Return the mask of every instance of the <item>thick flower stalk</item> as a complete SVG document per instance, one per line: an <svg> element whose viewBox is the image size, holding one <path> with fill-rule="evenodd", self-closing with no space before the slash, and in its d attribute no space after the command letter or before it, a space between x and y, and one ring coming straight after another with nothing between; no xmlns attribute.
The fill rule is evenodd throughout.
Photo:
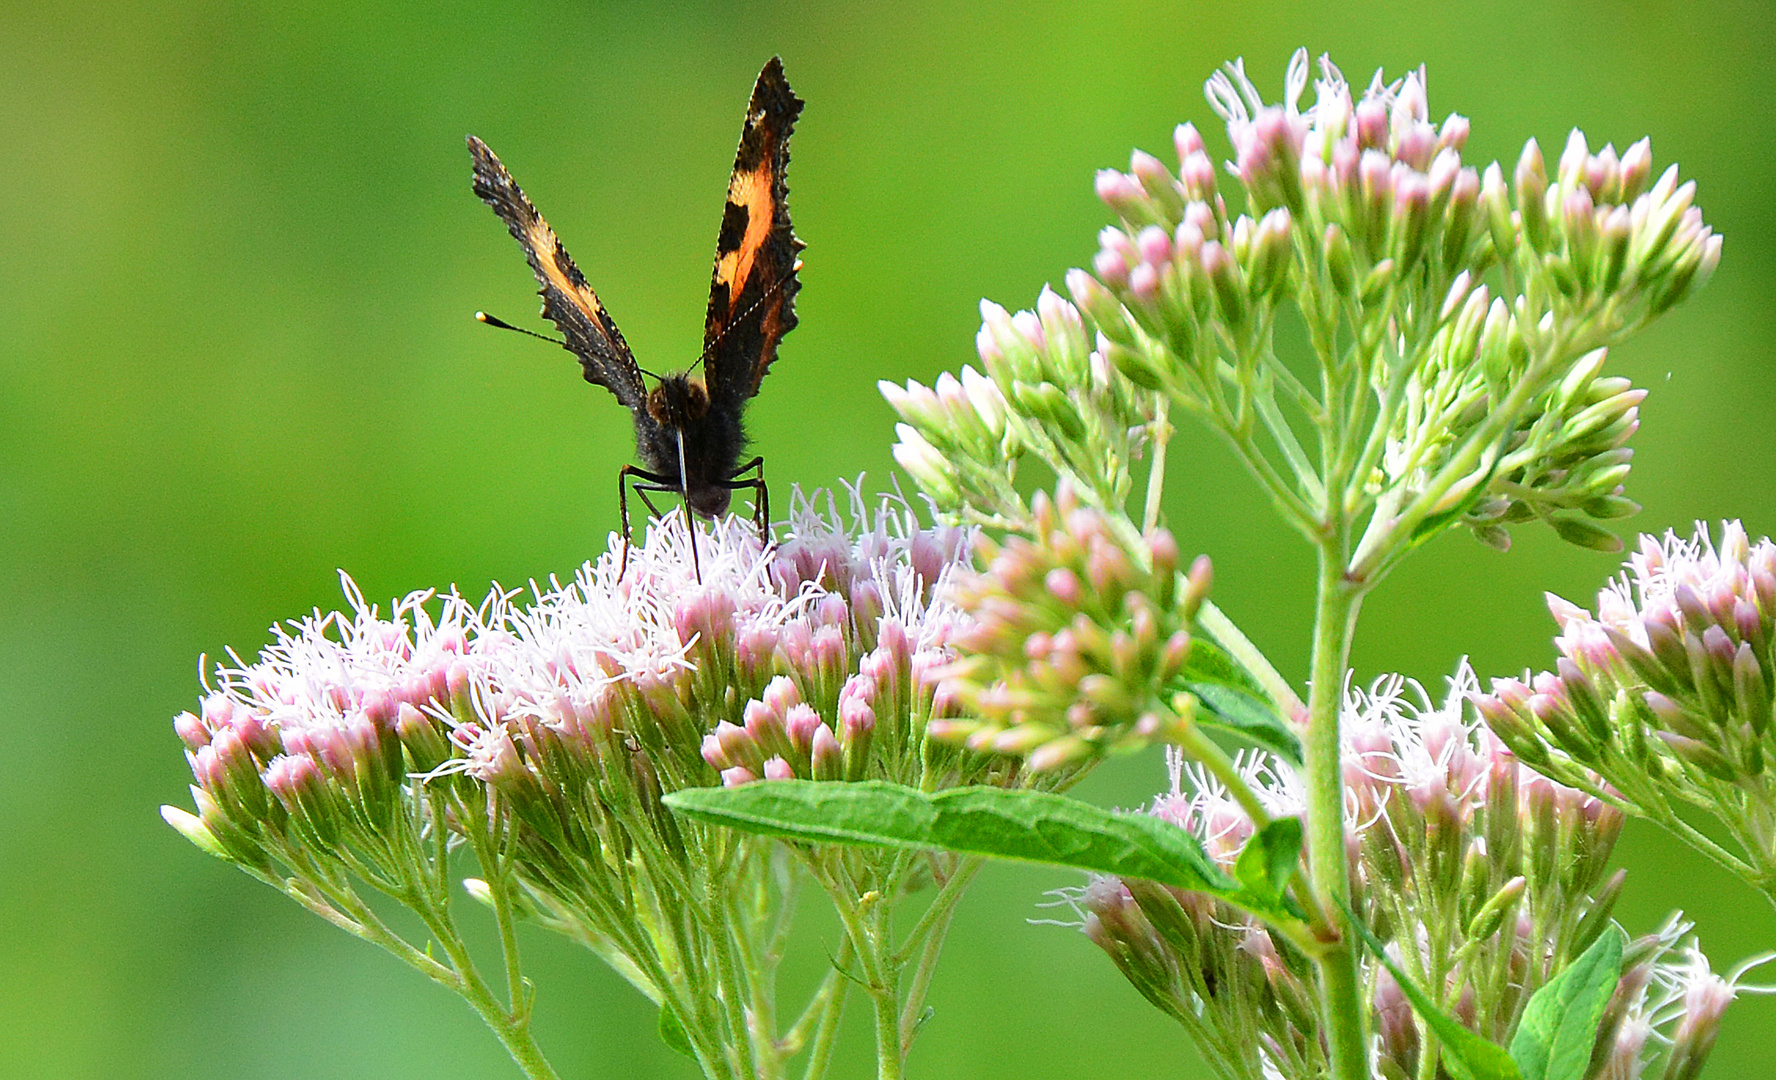
<svg viewBox="0 0 1776 1080"><path fill-rule="evenodd" d="M1521 770L1513 754L1463 713L1474 679L1464 666L1441 705L1432 705L1415 685L1392 676L1344 697L1345 846L1359 913L1384 943L1391 959L1463 1026L1497 1044L1509 1045L1528 999L1606 931L1626 873L1605 870L1624 815L1593 795ZM1233 1080L1325 1075L1327 1064L1319 1030L1313 966L1298 949L1225 901L1144 881L1101 878L1067 894L1089 935L1148 999L1184 1026L1217 1076ZM1673 1007L1686 987L1726 987L1693 948L1680 955L1674 947L1689 927L1675 918L1663 929L1628 945L1619 989L1604 1015L1593 1060L1610 1062L1606 1076L1688 1076L1705 1056L1727 994ZM1408 1004L1397 981L1374 956L1364 956L1360 981L1368 1008L1372 1075L1392 1080L1448 1074L1442 1046ZM1150 812L1196 834L1213 857L1230 868L1252 834L1253 822L1227 785L1173 755L1171 790L1154 800ZM1240 779L1274 816L1302 813L1302 785L1285 763L1255 754L1243 760Z"/></svg>
<svg viewBox="0 0 1776 1080"><path fill-rule="evenodd" d="M1776 785L1768 768L1776 753L1771 721L1776 679L1776 546L1766 537L1753 544L1737 521L1723 525L1718 548L1700 524L1691 538L1643 536L1623 575L1599 592L1595 614L1550 594L1548 603L1560 628L1556 669L1523 679L1497 679L1478 705L1494 731L1528 763L1556 779L1598 774L1611 786L1611 797L1629 809L1660 822L1776 900ZM1720 845L1687 822L1680 810L1694 808L1718 820L1733 848Z"/></svg>
<svg viewBox="0 0 1776 1080"><path fill-rule="evenodd" d="M935 678L966 618L939 595L972 544L960 528L922 529L904 507L888 505L871 515L854 493L852 521L798 496L785 541L766 550L747 524L728 519L699 535L700 579L681 518L655 523L624 569L614 552L584 566L571 583L534 586L528 603L498 589L480 605L415 593L384 617L346 582L352 610L297 621L254 661L222 664L201 711L174 722L191 758L199 814L168 810L168 818L195 840L471 998L531 1076L553 1075L527 1034L531 987L521 974L512 923L529 917L591 948L662 1008L661 1032L713 1078L776 1078L804 1051L810 1077L825 1071L847 989L858 984L875 1000L882 1076L898 1076L949 918L977 859L780 844L674 815L660 801L672 791L774 778L890 780L927 789L1017 780L1007 763L925 740L925 727L946 709ZM834 967L799 1015L778 1016L774 972L796 938L789 919L802 870L828 891L847 930ZM452 918L452 847L471 849L481 874L464 884L495 911L506 953L505 1003L483 985ZM384 926L359 894L367 886L418 911L444 962ZM910 934L891 921L900 897L934 878L944 889Z"/></svg>

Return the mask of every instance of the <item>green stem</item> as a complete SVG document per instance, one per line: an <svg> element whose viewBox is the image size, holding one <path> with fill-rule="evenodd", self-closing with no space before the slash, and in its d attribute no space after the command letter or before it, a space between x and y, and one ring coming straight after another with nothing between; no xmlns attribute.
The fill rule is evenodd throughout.
<svg viewBox="0 0 1776 1080"><path fill-rule="evenodd" d="M1659 812L1649 815L1671 833L1722 867L1760 890L1769 891L1770 883L1767 876L1760 873L1754 866L1739 858L1700 832L1667 807L1661 807Z"/></svg>
<svg viewBox="0 0 1776 1080"><path fill-rule="evenodd" d="M1226 753L1219 745L1202 733L1199 727L1192 723L1176 728L1173 741L1187 757L1200 763L1222 784L1257 828L1262 829L1272 822L1272 817Z"/></svg>
<svg viewBox="0 0 1776 1080"><path fill-rule="evenodd" d="M533 1080L556 1080L557 1076L530 1032L528 1007L504 1008L479 975L464 943L457 934L447 913L431 910L424 902L408 902L408 906L415 911L451 962L447 977L440 977L440 966L388 929L366 908L351 913L367 933L361 934L460 995L490 1028L516 1064Z"/></svg>
<svg viewBox="0 0 1776 1080"><path fill-rule="evenodd" d="M726 983L721 996L726 999L728 1036L730 1040L729 1055L741 1080L756 1080L761 1074L758 1048L746 1012L747 985L728 928L718 919L702 929L707 932L714 948L718 979Z"/></svg>
<svg viewBox="0 0 1776 1080"><path fill-rule="evenodd" d="M1232 446L1249 471L1269 495L1285 522L1311 539L1315 520L1314 507L1286 483L1251 437L1250 432L1238 429L1236 419L1224 412L1215 417L1216 427Z"/></svg>
<svg viewBox="0 0 1776 1080"><path fill-rule="evenodd" d="M477 833L472 840L493 904L507 978L508 1005L514 1016L528 1016L529 1007L516 938L510 892L513 882L498 849L497 838L502 833L497 827L488 834ZM438 862L444 862L442 852ZM503 814L503 807L496 812Z"/></svg>
<svg viewBox="0 0 1776 1080"><path fill-rule="evenodd" d="M927 909L906 937L906 944L889 958L889 963L900 966L909 960L912 951L918 949L922 938L940 922L947 922L973 878L986 863L985 856L968 856L961 859Z"/></svg>
<svg viewBox="0 0 1776 1080"><path fill-rule="evenodd" d="M1548 343L1537 362L1533 362L1477 428L1470 433L1404 509L1387 519L1378 514L1371 521L1349 564L1352 576L1371 585L1380 579L1385 568L1408 547L1403 541L1431 513L1456 484L1467 478L1521 417L1528 403L1546 388L1548 375L1566 355L1580 355L1567 338L1558 336Z"/></svg>
<svg viewBox="0 0 1776 1080"><path fill-rule="evenodd" d="M851 937L838 943L838 956L833 957L833 970L827 973L806 1012L785 1037L785 1053L794 1053L805 1038L809 1023L813 1023L813 1038L808 1045L808 1066L803 1073L803 1080L821 1080L833 1062L833 1046L838 1040L838 1020L845 1010L845 991L851 987L851 979L845 975L845 966L852 965Z"/></svg>
<svg viewBox="0 0 1776 1080"><path fill-rule="evenodd" d="M1289 468L1295 475L1300 488L1305 491L1307 500L1313 504L1325 501L1318 474L1286 418L1278 408L1273 395L1255 395L1255 410Z"/></svg>
<svg viewBox="0 0 1776 1080"><path fill-rule="evenodd" d="M886 954L886 935L890 924L884 920L892 907L881 894L867 894L861 901L842 876L828 874L811 859L808 864L834 901L834 906L856 955L864 986L873 1000L878 1064L878 1080L902 1080L902 1063L899 1042L898 1001L898 980ZM862 907L873 907L871 925L866 927ZM898 875L890 873L886 878L892 882Z"/></svg>
<svg viewBox="0 0 1776 1080"><path fill-rule="evenodd" d="M1150 532L1158 526L1163 494L1167 450L1170 438L1174 430L1169 423L1170 396L1162 394L1158 396L1154 420L1149 424L1151 461L1148 474L1143 515L1143 532Z"/></svg>
<svg viewBox="0 0 1776 1080"><path fill-rule="evenodd" d="M922 934L925 940L900 1013L900 1044L903 1054L909 1049L917 1030L925 999L956 909L967 886L987 860L980 857L969 857L960 862L909 937L906 947L914 946Z"/></svg>
<svg viewBox="0 0 1776 1080"><path fill-rule="evenodd" d="M1318 905L1327 912L1349 905L1350 888L1344 834L1339 708L1350 641L1361 597L1360 589L1344 578L1338 530L1319 543L1319 567L1309 703L1309 723L1304 748L1307 789L1307 840L1310 874ZM1341 928L1338 938L1317 958L1331 1077L1335 1080L1364 1080L1367 1076L1365 1018L1352 935Z"/></svg>

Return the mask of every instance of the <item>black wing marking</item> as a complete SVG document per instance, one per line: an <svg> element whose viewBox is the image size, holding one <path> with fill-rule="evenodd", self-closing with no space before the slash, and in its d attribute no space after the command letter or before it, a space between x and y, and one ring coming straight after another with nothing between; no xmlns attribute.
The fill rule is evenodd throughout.
<svg viewBox="0 0 1776 1080"><path fill-rule="evenodd" d="M539 283L543 316L553 322L565 337L565 347L579 358L587 381L607 388L632 411L644 407L646 391L641 372L626 342L549 225L496 156L482 141L471 135L466 139L474 164L473 191L497 213L520 244Z"/></svg>
<svg viewBox="0 0 1776 1080"><path fill-rule="evenodd" d="M704 370L712 406L736 412L756 391L774 359L780 339L797 325L793 302L800 285L796 277L802 244L794 235L787 204L788 141L803 105L785 80L780 57L767 62L755 83L738 149L717 246L706 324Z"/></svg>

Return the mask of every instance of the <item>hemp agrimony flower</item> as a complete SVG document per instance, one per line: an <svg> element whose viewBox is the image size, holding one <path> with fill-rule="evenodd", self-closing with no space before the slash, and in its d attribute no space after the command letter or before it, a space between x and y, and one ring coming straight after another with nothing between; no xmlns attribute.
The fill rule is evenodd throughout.
<svg viewBox="0 0 1776 1080"><path fill-rule="evenodd" d="M1055 501L1038 492L1030 519L1036 542L1013 536L1001 546L984 542L979 555L990 563L984 572L958 575L951 595L976 616L955 642L964 655L942 672L968 718L938 721L933 733L944 738L964 738L972 749L1025 756L1032 770L1045 771L1112 746L1126 748L1172 738L1180 721L1178 699L1192 645L1189 627L1208 585L1209 564L1200 559L1178 596L1177 546L1169 531L1155 530L1135 557L1127 553L1104 513L1081 505L1065 483Z"/></svg>
<svg viewBox="0 0 1776 1080"><path fill-rule="evenodd" d="M1718 548L1700 524L1688 540L1668 532L1662 540L1644 535L1621 576L1598 593L1596 615L1550 594L1547 600L1560 629L1556 670L1525 679L1494 679L1491 694L1476 699L1490 726L1528 764L1558 779L1595 772L1610 784L1612 799L1660 823L1776 898L1776 786L1768 771L1776 746L1771 720L1776 687L1776 546L1767 537L1752 544L1739 521L1724 523ZM1732 851L1710 839L1681 817L1679 807L1698 809L1718 820L1733 844Z"/></svg>
<svg viewBox="0 0 1776 1080"><path fill-rule="evenodd" d="M901 417L896 457L943 514L1011 533L982 574L961 580L957 599L977 618L948 674L965 713L939 732L1043 767L1153 740L1170 742L1227 789L1262 840L1219 902L1263 910L1264 931L1297 951L1296 1042L1324 1054L1323 1072L1347 1080L1366 1075L1369 1018L1355 974L1363 918L1405 918L1388 899L1413 907L1449 895L1351 863L1341 817L1354 780L1345 772L1339 698L1361 602L1412 549L1458 524L1495 549L1509 547L1511 526L1540 519L1577 546L1615 550L1620 542L1600 524L1636 511L1625 489L1644 391L1604 372L1608 349L1689 295L1712 274L1722 248L1672 166L1656 176L1646 139L1621 152L1572 132L1552 174L1532 139L1512 170L1464 161L1470 121L1457 114L1432 121L1424 69L1357 89L1325 58L1313 79L1305 49L1290 60L1281 101L1268 102L1237 61L1206 83L1232 152L1217 166L1205 135L1188 122L1174 130L1175 166L1137 150L1125 170L1100 171L1095 190L1114 216L1089 267L1065 274L1066 299L1045 288L1031 312L983 303L979 370L881 390ZM1305 700L1206 596L1207 563L1182 578L1162 521L1171 423L1191 415L1223 438L1318 559L1312 656ZM1200 729L1208 722L1298 764L1306 862L1284 882L1289 837L1256 781ZM1025 501L1015 482L1025 456L1054 472L1064 510ZM1417 1013L1452 1003L1440 969L1418 965L1430 988L1401 987ZM1320 1074L1323 1065L1279 1034L1274 1066L1290 1077ZM1439 799L1424 810L1444 840L1457 825ZM1462 883L1462 850L1425 857ZM1510 1029L1513 1005L1476 1029L1494 1039ZM1590 909L1582 889L1561 894L1568 918ZM1419 914L1464 927L1478 912ZM1136 507L1134 462L1146 457L1145 491Z"/></svg>
<svg viewBox="0 0 1776 1080"><path fill-rule="evenodd" d="M1431 123L1423 70L1388 83L1379 73L1359 96L1325 59L1310 108L1298 104L1310 78L1304 50L1291 61L1283 102L1267 105L1238 63L1208 81L1208 96L1234 148L1225 186L1195 125L1176 129L1177 168L1137 150L1127 172L1100 172L1096 190L1120 220L1103 231L1091 272L1069 271L1070 304L1046 290L1033 314L984 305L979 351L986 374L940 379L937 389L883 387L903 419L897 458L944 509L990 523L1020 524L1028 515L1011 484L1016 457L1033 452L1097 505L1120 507L1130 491L1129 462L1152 442L1163 448L1168 405L1186 408L1228 439L1293 524L1311 534L1328 509L1367 524L1350 555L1350 572L1372 582L1406 550L1445 524L1464 523L1493 545L1507 544L1506 525L1541 517L1574 543L1609 547L1614 541L1595 524L1635 509L1621 494L1642 392L1600 374L1605 349L1688 295L1710 275L1721 250L1672 166L1654 182L1648 141L1594 152L1575 130L1550 178L1534 140L1525 145L1509 189L1496 162L1481 171L1461 160L1470 124L1459 114ZM1303 325L1320 372L1304 382L1273 350L1279 318ZM1293 411L1322 446L1304 445ZM1150 489L1147 523L1158 509Z"/></svg>
<svg viewBox="0 0 1776 1080"><path fill-rule="evenodd" d="M879 1051L897 1074L921 1015L923 994L956 899L980 860L784 845L673 815L660 800L674 790L795 777L834 781L887 780L928 788L1017 781L1019 771L993 759L924 741L925 726L945 710L935 677L966 617L941 598L946 581L970 553L971 535L957 528L922 529L903 506L869 512L854 491L852 521L797 494L785 542L765 549L748 526L724 518L694 539L675 514L655 524L623 569L614 551L583 567L569 584L533 585L529 603L497 588L481 605L416 592L382 615L345 579L350 609L295 621L251 664L229 655L201 708L174 721L192 762L198 815L167 808L167 818L195 841L464 995L489 1023L530 1076L553 1076L527 1030L531 997L510 927L526 917L587 946L661 1007L661 1032L712 1077L778 1077L805 1050L811 1077L826 1069L846 992L857 983L877 1007ZM799 1018L782 1027L775 1009L775 970L789 945L794 894L804 873L829 893L846 931L832 968ZM481 874L464 885L495 911L505 952L505 1002L484 983L453 921L451 849L471 849ZM407 942L363 901L362 888L385 893L420 915L431 944ZM905 938L889 919L900 897L933 879L947 888ZM900 970L917 958L920 975L903 987Z"/></svg>
<svg viewBox="0 0 1776 1080"><path fill-rule="evenodd" d="M1498 1044L1510 1044L1528 999L1603 934L1626 875L1605 869L1625 818L1593 795L1521 770L1513 754L1464 713L1475 682L1464 664L1442 704L1431 704L1417 685L1393 675L1344 697L1345 830L1354 902L1393 960L1465 1027ZM1322 1075L1327 1067L1315 1009L1313 966L1299 948L1223 900L1150 882L1104 877L1062 894L1082 917L1082 928L1149 1000L1184 1026L1217 1076L1235 1080ZM1675 918L1661 931L1629 944L1620 988L1603 1017L1593 1060L1610 1060L1611 1076L1661 1075L1648 1065L1670 1058L1699 1068L1709 1041L1685 1032L1717 1021L1729 991L1694 948L1672 952L1689 927ZM1372 1074L1391 1080L1448 1074L1442 1045L1407 1002L1394 975L1371 955L1363 960L1361 980L1370 1013ZM1217 779L1172 753L1170 791L1155 799L1148 812L1195 834L1215 860L1231 868L1253 833L1253 822ZM1303 813L1302 787L1286 762L1254 753L1241 761L1240 776L1275 817Z"/></svg>
<svg viewBox="0 0 1776 1080"><path fill-rule="evenodd" d="M1098 875L1066 899L1137 990L1188 1030L1217 1075L1233 1080L1690 1078L1700 1069L1745 967L1716 978L1678 920L1631 942L1609 919L1626 878L1605 868L1628 810L1660 820L1776 898L1776 792L1766 781L1776 687L1776 546L1731 527L1720 542L1644 542L1628 582L1604 593L1595 616L1556 600L1563 656L1555 671L1480 693L1464 665L1441 705L1395 676L1350 693L1349 648L1364 599L1411 550L1455 525L1504 550L1511 526L1538 520L1584 548L1620 546L1602 524L1637 510L1625 489L1644 391L1604 372L1608 349L1695 291L1722 250L1673 166L1656 175L1646 139L1619 153L1573 132L1551 173L1532 139L1512 170L1466 163L1467 119L1431 120L1424 69L1356 91L1327 59L1313 79L1305 50L1290 61L1280 102L1268 103L1237 61L1205 86L1231 149L1219 167L1194 124L1174 130L1175 167L1141 151L1095 182L1112 216L1091 263L1017 313L984 301L976 369L881 390L900 416L895 456L950 527L921 528L901 503L850 515L800 499L780 547L727 519L696 535L669 514L622 572L610 553L562 583L470 602L415 593L382 617L347 585L352 610L295 622L252 665L232 656L200 710L174 722L192 761L198 814L166 812L190 838L464 995L532 1077L553 1076L528 1032L531 1000L511 927L528 918L588 946L660 1007L660 1033L712 1078L775 1080L802 1054L809 1080L824 1076L848 993L870 999L880 1080L899 1080L954 905L985 857L1047 862ZM1317 558L1310 670L1293 684L1211 600L1208 557L1184 567L1164 519L1171 424L1189 415L1222 437ZM1116 814L1058 793L1104 755L1165 743L1173 786L1144 814ZM843 932L800 1018L777 1012L775 968L802 941L788 920L804 880L828 894ZM504 954L504 994L485 985L452 919L452 848L468 848L481 874L466 889L493 909ZM379 920L359 890L381 891L420 915L429 941L412 945ZM1741 850L1729 853L1685 822L1679 808L1716 814ZM896 906L928 882L936 896L903 934ZM1054 473L1053 497L1019 485L1025 457Z"/></svg>

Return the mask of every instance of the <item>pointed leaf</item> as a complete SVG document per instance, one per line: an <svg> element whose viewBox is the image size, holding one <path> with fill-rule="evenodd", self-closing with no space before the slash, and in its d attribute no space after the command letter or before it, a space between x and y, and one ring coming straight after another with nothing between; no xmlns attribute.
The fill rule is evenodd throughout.
<svg viewBox="0 0 1776 1080"><path fill-rule="evenodd" d="M1273 820L1249 839L1237 858L1234 868L1234 876L1247 890L1273 904L1282 904L1286 885L1299 864L1303 833L1300 818L1285 817Z"/></svg>
<svg viewBox="0 0 1776 1080"><path fill-rule="evenodd" d="M925 849L936 848L1008 859L1071 866L1104 873L1141 877L1186 888L1228 890L1236 884L1207 858L1195 836L1177 826L1142 813L1120 814L1056 794L985 787L957 788L932 794L878 780L843 784L792 780L755 782L735 788L688 788L666 796L666 803L680 813L753 832L803 840Z"/></svg>
<svg viewBox="0 0 1776 1080"><path fill-rule="evenodd" d="M1599 1035L1599 1022L1620 978L1623 942L1621 932L1610 927L1582 955L1530 997L1509 1050L1526 1080L1583 1080Z"/></svg>
<svg viewBox="0 0 1776 1080"><path fill-rule="evenodd" d="M970 786L931 793L881 781L840 783L788 780L755 782L732 788L691 788L668 794L663 801L678 813L755 833L812 842L945 850L1011 860L1036 862L1151 881L1219 896L1271 921L1294 921L1293 905L1244 889L1209 858L1193 833L1146 813L1117 813L1054 793Z"/></svg>
<svg viewBox="0 0 1776 1080"><path fill-rule="evenodd" d="M681 1021L671 1009L662 1006L658 1014L657 1031L663 1042L671 1049L695 1061L696 1055Z"/></svg>
<svg viewBox="0 0 1776 1080"><path fill-rule="evenodd" d="M1440 1040L1444 1063L1455 1080L1526 1080L1511 1056L1501 1047L1483 1038L1437 1008L1433 1000L1408 977L1406 973L1385 951L1385 947L1355 915L1340 902L1350 925L1393 976L1411 1005Z"/></svg>
<svg viewBox="0 0 1776 1080"><path fill-rule="evenodd" d="M1184 688L1196 696L1202 706L1196 721L1203 726L1227 731L1242 741L1256 745L1298 765L1302 763L1302 749L1298 737L1285 721L1258 698L1235 687L1212 682L1193 681L1184 683Z"/></svg>
<svg viewBox="0 0 1776 1080"><path fill-rule="evenodd" d="M1205 631L1193 635L1183 675L1186 681L1209 682L1236 689L1261 702L1266 696L1261 684Z"/></svg>

